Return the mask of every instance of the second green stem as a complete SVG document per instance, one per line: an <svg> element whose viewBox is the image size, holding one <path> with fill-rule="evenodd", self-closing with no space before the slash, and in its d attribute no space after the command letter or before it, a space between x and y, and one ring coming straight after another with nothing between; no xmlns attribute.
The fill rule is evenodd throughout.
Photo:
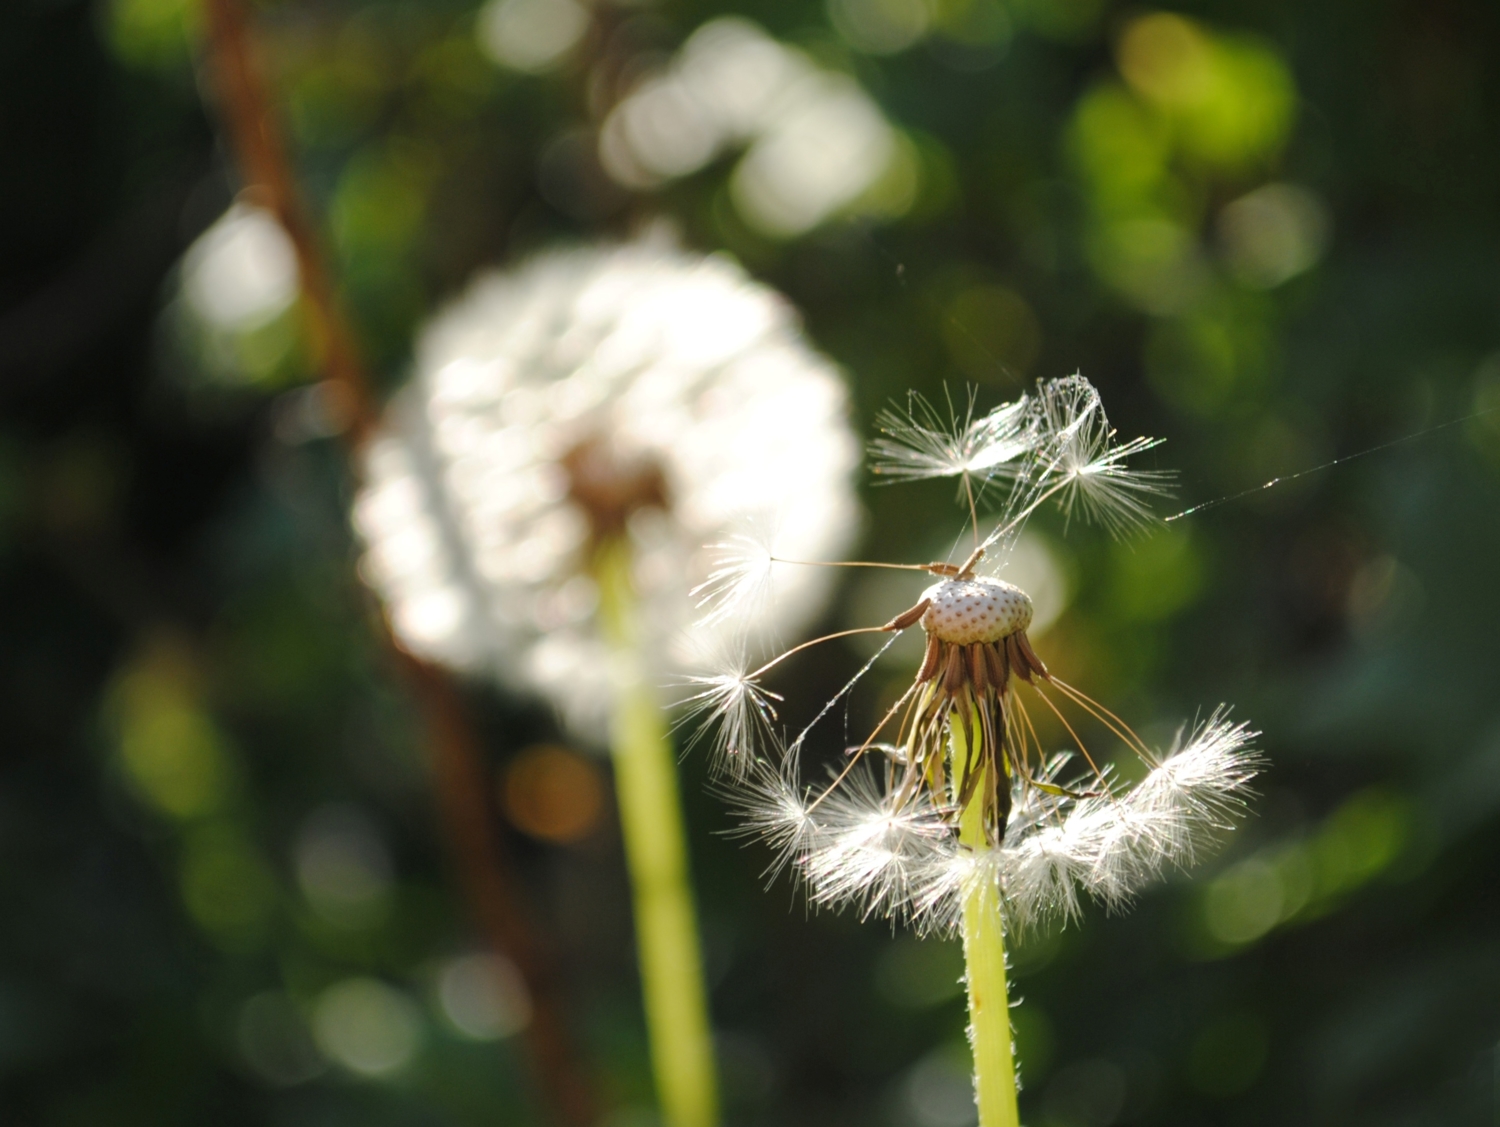
<svg viewBox="0 0 1500 1127"><path fill-rule="evenodd" d="M627 546L616 541L601 547L597 559L601 622L615 662L611 739L617 796L632 890L639 963L652 1064L666 1127L714 1127L718 1120L717 1087L699 941L688 871L686 838L675 763L662 707L642 668L635 597L630 578L630 554Z"/></svg>

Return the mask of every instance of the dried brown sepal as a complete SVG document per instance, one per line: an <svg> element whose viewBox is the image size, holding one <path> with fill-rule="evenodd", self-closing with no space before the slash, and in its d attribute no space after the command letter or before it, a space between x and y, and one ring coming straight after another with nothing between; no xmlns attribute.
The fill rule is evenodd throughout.
<svg viewBox="0 0 1500 1127"><path fill-rule="evenodd" d="M943 682L944 692L951 696L956 696L966 683L966 672L963 656L962 647L945 643L946 655Z"/></svg>
<svg viewBox="0 0 1500 1127"><path fill-rule="evenodd" d="M940 665L943 643L933 635L928 635L923 662L916 677L917 684L922 684L932 679L936 674Z"/></svg>
<svg viewBox="0 0 1500 1127"><path fill-rule="evenodd" d="M988 668L990 683L996 687L998 691L1003 692L1008 684L1010 669L1002 647L994 644L984 646L984 652Z"/></svg>
<svg viewBox="0 0 1500 1127"><path fill-rule="evenodd" d="M1025 655L1021 649L1017 640L1018 635L1013 634L1004 639L1004 645L1007 659L1013 673L1022 680L1030 683L1032 679L1032 672Z"/></svg>
<svg viewBox="0 0 1500 1127"><path fill-rule="evenodd" d="M1021 631L1014 635L1018 647L1025 658L1031 670L1045 680L1049 679L1049 674L1044 664L1037 656L1032 648L1025 631Z"/></svg>
<svg viewBox="0 0 1500 1127"><path fill-rule="evenodd" d="M932 604L930 599L924 599L908 610L898 615L881 627L881 631L892 632L903 631L917 624Z"/></svg>
<svg viewBox="0 0 1500 1127"><path fill-rule="evenodd" d="M983 695L988 683L988 666L983 652L985 647L981 644L975 643L966 647L966 656L973 687L976 695Z"/></svg>

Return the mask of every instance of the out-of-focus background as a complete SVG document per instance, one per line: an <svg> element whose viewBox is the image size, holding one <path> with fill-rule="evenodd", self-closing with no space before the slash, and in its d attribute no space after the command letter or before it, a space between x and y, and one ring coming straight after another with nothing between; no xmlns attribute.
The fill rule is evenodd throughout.
<svg viewBox="0 0 1500 1127"><path fill-rule="evenodd" d="M1041 378L1083 371L1123 432L1167 438L1146 464L1180 472L1175 511L1374 448L1369 454L1119 541L1045 515L1033 522L1014 562L1039 604L1038 651L1152 737L1223 700L1256 724L1270 762L1253 815L1220 854L1113 919L1098 911L1015 950L1023 1119L1033 1127L1175 1124L1464 1125L1500 1122L1500 236L1500 12L1483 2L1202 2L1171 12L1101 0L748 0L731 11L695 0L277 0L252 9L257 49L299 176L377 382L387 392L407 373L415 328L478 268L664 219L684 246L729 254L796 303L811 338L847 371L859 430L910 388L987 409ZM520 1046L532 1007L513 967L484 948L443 847L417 719L355 568L348 473L319 396L291 245L240 184L201 63L203 18L194 0L9 0L0 23L0 1119L17 1126L539 1124ZM730 821L693 753L682 761L728 1124L965 1127L972 1122L956 947L805 908L785 882L763 891L764 852L720 836ZM567 1010L610 1127L654 1123L624 873L606 760L562 734L546 707L475 684L466 688L507 841L565 983ZM945 553L961 520L947 483L867 490L866 556L923 560ZM823 625L877 624L910 603L910 585L875 579L845 583ZM854 646L786 667L775 688L816 700L864 659Z"/></svg>

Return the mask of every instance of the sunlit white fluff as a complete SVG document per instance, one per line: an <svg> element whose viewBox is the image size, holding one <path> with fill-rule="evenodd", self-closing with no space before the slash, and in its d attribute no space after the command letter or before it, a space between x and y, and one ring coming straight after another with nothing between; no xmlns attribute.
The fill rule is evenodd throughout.
<svg viewBox="0 0 1500 1127"><path fill-rule="evenodd" d="M820 607L831 577L812 568L777 576L774 607L743 600L708 623L695 623L690 588L711 578L714 557L702 548L750 527L775 527L778 548L801 558L828 558L846 547L857 521L851 476L858 459L843 382L831 364L807 345L790 304L724 257L690 254L655 236L631 243L543 253L514 270L485 274L427 325L416 343L413 379L392 401L380 430L368 445L354 522L366 546L360 571L383 597L399 640L416 654L547 696L584 735L603 731L610 661L596 625L590 514L570 496L569 453L589 443L623 466L650 467L662 477L666 505L634 509L625 521L645 643L663 683L719 641L793 632ZM739 707L723 697L709 712L732 718Z"/></svg>
<svg viewBox="0 0 1500 1127"><path fill-rule="evenodd" d="M1258 767L1259 757L1245 749L1255 735L1245 723L1230 723L1226 710L1220 709L1191 731L1184 744L1182 736L1163 762L1131 794L1137 807L1153 817L1159 810L1180 811L1185 822L1185 835L1171 845L1174 853L1191 862L1201 832L1211 839L1213 831L1231 829L1244 806L1239 797Z"/></svg>
<svg viewBox="0 0 1500 1127"><path fill-rule="evenodd" d="M809 815L815 828L797 865L808 885L813 903L832 906L855 905L862 916L901 916L933 866L941 863L951 848L952 832L939 809L924 796L902 803L884 789L874 771L856 770Z"/></svg>
<svg viewBox="0 0 1500 1127"><path fill-rule="evenodd" d="M776 563L772 537L737 533L707 548L712 567L706 579L689 592L700 614L700 621L711 624L730 619L754 618L761 609L773 601Z"/></svg>
<svg viewBox="0 0 1500 1127"><path fill-rule="evenodd" d="M1025 394L976 418L971 410L961 418L950 408L947 419L920 396L912 395L905 411L886 410L876 418L883 435L869 445L873 474L893 482L953 477L984 485L1008 482L1001 518L987 541L991 544L1009 539L1026 516L1045 501L1057 504L1068 518L1077 515L1100 524L1119 536L1151 520L1150 499L1168 492L1172 474L1130 466L1129 459L1159 445L1161 440L1141 437L1122 442L1106 416L1098 391L1086 378L1078 375L1039 382L1034 395Z"/></svg>
<svg viewBox="0 0 1500 1127"><path fill-rule="evenodd" d="M682 711L679 725L689 730L689 748L706 738L712 741L715 765L736 776L749 771L758 750L774 735L774 723L777 718L773 702L781 699L778 695L765 689L753 676L742 648L726 650L711 666L713 671L685 676L682 681L688 692L676 702Z"/></svg>
<svg viewBox="0 0 1500 1127"><path fill-rule="evenodd" d="M965 899L977 881L994 881L1011 927L1020 932L1051 920L1077 918L1084 896L1117 910L1171 866L1187 866L1216 832L1230 828L1259 764L1249 729L1219 711L1132 787L1115 786L1105 795L1075 799L1018 786L1002 846L977 850L958 844L949 811L924 796L899 806L872 771L858 769L828 797L816 802L820 788L800 788L782 772L762 771L754 797L741 801L750 829L774 844L780 865L790 864L806 884L811 902L909 921L921 931L952 932L957 926ZM1063 761L1057 760L1048 775L1055 776Z"/></svg>
<svg viewBox="0 0 1500 1127"><path fill-rule="evenodd" d="M858 905L862 915L878 914L905 918L919 880L950 851L951 831L940 810L925 800L899 807L882 789L875 773L862 764L838 787L817 801L797 778L794 756L777 765L760 759L735 788L726 788L726 794L741 816L741 833L768 843L775 853L767 875L774 876L790 865L807 886L813 903L830 906Z"/></svg>
<svg viewBox="0 0 1500 1127"><path fill-rule="evenodd" d="M962 623L927 614L928 603L890 610L889 640L790 742L767 724L758 678L781 660L702 685L700 712L719 721L741 753L740 787L731 788L747 833L762 838L775 849L774 873L789 867L801 877L811 903L904 920L924 931L954 931L982 882L992 882L1013 931L1077 916L1087 898L1115 910L1171 866L1185 866L1243 811L1247 787L1259 764L1249 729L1219 710L1164 754L1151 751L1115 714L1049 672L1026 636L1030 615L989 635L983 582L975 569L1015 541L1030 515L1048 503L1122 533L1149 518L1149 499L1166 488L1167 474L1133 469L1126 460L1156 445L1154 439L1119 440L1091 383L1077 375L1049 382L984 416L944 417L915 395L906 413L882 415L883 437L870 446L876 472L897 481L958 476L978 539L982 488L996 485L1005 492L996 523L966 560L917 565L940 579L923 597L951 583L973 585L950 597L971 600ZM822 785L808 785L800 769L808 738L906 628L926 633L927 652L918 674L881 721ZM1049 755L1025 709L1033 691L1047 709L1077 708L1081 719L1122 739L1145 767L1144 778L1129 786L1108 765L1100 772L1073 726L1057 711L1077 749ZM780 562L762 546L743 541L720 570L720 599L755 589ZM973 778L954 762L980 765L981 779L1003 777L1011 788L1008 805L979 788L964 792L961 812L952 776ZM1080 778L1061 778L1071 762Z"/></svg>
<svg viewBox="0 0 1500 1127"><path fill-rule="evenodd" d="M1040 384L1035 404L1038 431L1046 437L1038 449L1038 465L1033 475L1039 489L1056 491L1057 502L1068 517L1078 513L1120 535L1151 520L1149 501L1167 492L1172 475L1160 471L1144 470L1128 465L1126 460L1160 444L1160 440L1142 437L1120 442L1106 415L1099 394L1090 382L1077 375Z"/></svg>
<svg viewBox="0 0 1500 1127"><path fill-rule="evenodd" d="M967 476L986 481L1019 473L1018 459L1034 449L1040 436L1030 397L1024 395L985 414L974 418L972 406L961 420L951 406L946 421L934 406L913 392L905 412L886 410L877 415L876 424L883 434L869 445L872 473L893 482Z"/></svg>
<svg viewBox="0 0 1500 1127"><path fill-rule="evenodd" d="M773 762L765 757L749 761L746 768L730 785L720 784L719 791L739 817L739 825L730 831L731 835L756 840L770 848L774 857L766 872L767 879L774 879L803 856L818 827L809 810L804 787L799 781L795 762L782 754Z"/></svg>

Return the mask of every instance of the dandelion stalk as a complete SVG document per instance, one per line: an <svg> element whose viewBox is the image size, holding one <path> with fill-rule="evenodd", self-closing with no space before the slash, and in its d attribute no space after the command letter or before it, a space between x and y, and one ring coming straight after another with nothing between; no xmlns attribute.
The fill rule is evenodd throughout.
<svg viewBox="0 0 1500 1127"><path fill-rule="evenodd" d="M600 592L600 620L616 666L610 738L627 864L631 879L640 973L653 1069L664 1120L668 1127L712 1127L718 1120L716 1080L693 899L688 874L686 839L674 758L663 711L640 667L635 595L631 585L629 545L616 538L601 546L594 566Z"/></svg>
<svg viewBox="0 0 1500 1127"><path fill-rule="evenodd" d="M1006 976L1003 924L996 882L981 872L964 892L961 927L970 1023L968 1033L974 1065L976 1102L979 1114L979 1127L1020 1127ZM961 811L959 843L975 851L987 850L982 804L977 798L990 784L981 774L976 789L976 797ZM972 770L985 771L978 747L971 747L963 725L953 722L950 737L954 785ZM981 739L979 724L973 724L973 741Z"/></svg>

